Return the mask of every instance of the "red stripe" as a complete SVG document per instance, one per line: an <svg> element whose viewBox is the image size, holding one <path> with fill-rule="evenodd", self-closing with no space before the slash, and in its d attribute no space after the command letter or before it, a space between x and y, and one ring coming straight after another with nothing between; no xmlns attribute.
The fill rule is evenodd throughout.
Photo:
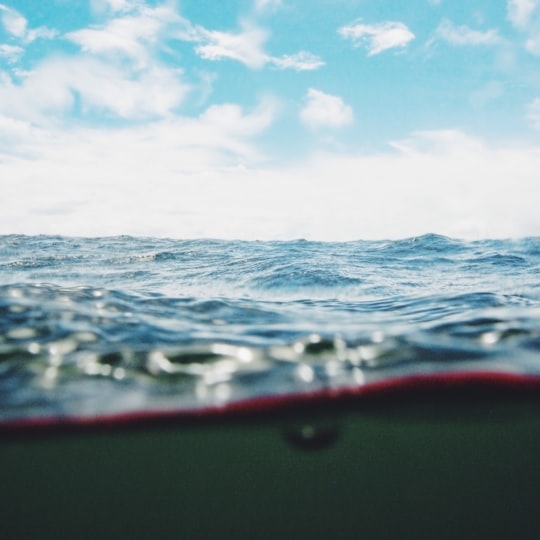
<svg viewBox="0 0 540 540"><path fill-rule="evenodd" d="M272 411L297 405L314 404L351 398L362 398L379 395L383 396L402 391L438 389L456 390L474 387L509 389L524 391L540 391L540 376L488 372L484 373L460 373L417 375L352 387L333 389L322 389L311 392L281 395L263 396L226 404L222 406L188 409L155 409L88 416L47 417L10 420L0 423L0 430L30 431L34 429L65 427L102 427L134 424L158 420L175 419L217 418L227 416Z"/></svg>

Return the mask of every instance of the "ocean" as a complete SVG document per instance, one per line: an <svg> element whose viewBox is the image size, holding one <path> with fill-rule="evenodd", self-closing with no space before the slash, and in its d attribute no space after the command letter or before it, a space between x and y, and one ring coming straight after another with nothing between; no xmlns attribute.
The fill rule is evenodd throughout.
<svg viewBox="0 0 540 540"><path fill-rule="evenodd" d="M484 374L535 379L540 376L540 239L462 241L432 234L395 241L316 242L303 240L255 242L216 240L180 240L130 237L78 238L55 236L0 236L0 424L34 421L55 422L150 414L191 414L297 397L350 395L401 380L424 380L453 374L468 377Z"/></svg>

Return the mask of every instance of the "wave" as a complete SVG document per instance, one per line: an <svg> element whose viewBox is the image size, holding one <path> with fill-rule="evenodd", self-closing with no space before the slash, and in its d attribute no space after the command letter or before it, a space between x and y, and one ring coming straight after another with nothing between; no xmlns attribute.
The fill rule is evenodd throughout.
<svg viewBox="0 0 540 540"><path fill-rule="evenodd" d="M393 242L237 242L202 240L139 239L127 237L88 239L10 236L0 237L0 421L39 416L68 417L166 408L192 410L272 396L353 389L402 378L454 373L498 373L540 377L540 287L540 240L463 242L434 235L417 238Z"/></svg>

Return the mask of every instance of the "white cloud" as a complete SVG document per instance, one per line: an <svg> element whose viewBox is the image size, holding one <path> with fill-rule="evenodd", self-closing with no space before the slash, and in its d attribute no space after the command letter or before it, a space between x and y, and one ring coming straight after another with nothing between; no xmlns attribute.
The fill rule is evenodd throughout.
<svg viewBox="0 0 540 540"><path fill-rule="evenodd" d="M3 4L0 4L0 19L6 31L14 37L25 43L29 43L39 38L49 39L53 38L57 35L56 31L45 27L41 27L33 29L29 29L27 19L17 11Z"/></svg>
<svg viewBox="0 0 540 540"><path fill-rule="evenodd" d="M527 37L525 41L525 49L531 54L536 55L540 55L540 0L508 0L507 9L508 7L508 18L515 27L525 33Z"/></svg>
<svg viewBox="0 0 540 540"><path fill-rule="evenodd" d="M177 112L188 90L182 72L157 63L154 47L159 48L163 38L175 37L191 42L202 56L210 60L233 59L253 68L314 69L323 65L319 58L305 51L275 58L265 51L266 31L246 24L238 33L216 32L192 25L180 17L170 3L153 9L141 2L101 0L109 22L69 34L86 52L75 57L54 56L15 77L0 72L0 233L57 233L73 235L135 234L178 237L271 238L301 237L331 240L409 236L429 232L468 237L540 235L538 175L540 168L540 148L499 148L455 130L412 134L407 140L394 142L392 152L365 155L311 155L295 166L266 169L254 139L272 125L279 107L273 100L264 100L251 111L231 103L214 104L196 118L181 117ZM338 128L353 122L353 110L341 97L310 88L299 117L309 128ZM370 54L405 45L415 36L401 22L394 24L395 33L351 31L343 36L358 44L366 44ZM75 106L83 112L146 121L126 129L84 129L71 120ZM23 49L17 46L39 34L19 21L19 29L10 21L14 45L0 47L0 56L16 59ZM540 100L533 100L528 109L531 125L540 129ZM501 88L497 86L483 88L478 103L494 98ZM452 26L462 42L471 36ZM7 10L1 7L2 25Z"/></svg>
<svg viewBox="0 0 540 540"><path fill-rule="evenodd" d="M399 150L368 155L311 155L295 166L263 170L253 158L251 145L229 131L238 121L247 123L246 132L252 133L254 123L264 130L265 121L252 119L262 113L240 113L234 106L230 109L209 111L207 116L198 120L173 120L127 131L88 130L63 134L25 133L26 125L10 126L34 146L34 159L0 157L1 196L0 201L0 233L91 235L131 234L183 238L216 237L220 238L269 239L303 238L325 240L341 240L399 238L432 232L457 237L472 238L540 235L538 175L540 168L540 147L495 147L457 131L417 133L398 144ZM220 127L216 126L225 117L229 118ZM244 161L245 168L233 166Z"/></svg>
<svg viewBox="0 0 540 540"><path fill-rule="evenodd" d="M69 56L53 54L28 71L14 70L12 75L0 72L0 114L12 121L23 121L42 128L63 125L73 125L73 115L109 121L112 117L135 121L153 121L173 115L182 103L190 88L184 81L182 70L164 65L156 59L155 50L165 28L172 23L175 32L182 30L184 21L169 4L150 8L143 2L125 2L108 0L103 4L110 12L121 13L102 25L70 33L66 37L82 46L84 54ZM19 22L19 34L25 42L48 35L45 28L31 29ZM0 47L0 54L13 64L23 52L22 47L6 46ZM118 53L127 58L128 62L117 62Z"/></svg>
<svg viewBox="0 0 540 540"><path fill-rule="evenodd" d="M13 118L32 122L36 125L45 126L65 121L77 109L81 114L108 118L115 117L132 120L158 119L176 113L190 88L184 81L182 70L160 63L156 53L166 39L171 37L196 43L198 53L205 58L214 60L230 58L241 62L254 69L271 63L281 69L305 70L320 67L323 62L315 56L303 51L299 53L276 58L267 55L263 49L267 32L245 24L241 33L216 32L192 25L178 14L171 3L151 8L143 3L107 2L109 9L120 13L102 25L69 33L66 37L81 46L84 54L73 56L51 56L29 71L18 71L15 77L5 72L0 79L0 114ZM12 63L24 52L21 46L5 45L0 48L0 55ZM118 54L129 61L118 62Z"/></svg>
<svg viewBox="0 0 540 540"><path fill-rule="evenodd" d="M375 55L392 48L404 48L415 36L406 25L400 22L390 21L372 25L364 24L359 20L351 24L339 28L338 33L343 37L351 40L356 47L363 45L367 46L369 56Z"/></svg>
<svg viewBox="0 0 540 540"><path fill-rule="evenodd" d="M345 103L341 97L328 94L316 89L310 88L307 93L306 98L306 102L300 113L300 120L307 126L311 128L339 128L344 126L353 122L353 112L351 107Z"/></svg>
<svg viewBox="0 0 540 540"><path fill-rule="evenodd" d="M176 71L157 66L135 74L95 58L83 57L79 58L60 57L43 62L34 70L26 74L23 80L18 84L6 75L0 82L0 114L30 121L42 125L58 121L64 113L70 112L75 102L75 95L79 98L83 112L104 112L122 118L137 119L164 116L180 105L187 91L187 87L181 80L181 73Z"/></svg>
<svg viewBox="0 0 540 540"><path fill-rule="evenodd" d="M143 2L139 0L91 0L91 8L93 12L97 14L101 14L109 11L113 13L117 13L128 12L140 7Z"/></svg>
<svg viewBox="0 0 540 540"><path fill-rule="evenodd" d="M324 66L324 61L317 56L307 51L300 51L296 53L279 57L268 55L263 49L268 37L268 32L251 24L243 23L241 32L236 33L230 32L208 30L199 26L194 27L186 39L200 43L195 48L196 53L202 58L207 60L216 61L225 59L236 60L253 69L260 69L270 63L280 69L292 69L298 71L314 70Z"/></svg>
<svg viewBox="0 0 540 540"><path fill-rule="evenodd" d="M270 57L269 61L274 65L280 69L292 69L298 71L305 71L318 69L326 64L320 57L305 51L301 51L291 55L284 55L281 57Z"/></svg>
<svg viewBox="0 0 540 540"><path fill-rule="evenodd" d="M200 120L210 131L215 130L229 134L244 137L255 135L263 131L271 125L275 117L278 107L277 102L272 99L268 98L261 101L257 108L249 114L245 114L242 108L236 104L211 105L199 118ZM207 140L207 134L202 141Z"/></svg>
<svg viewBox="0 0 540 540"><path fill-rule="evenodd" d="M465 157L469 157L475 154L479 155L485 150L486 146L481 140L466 134L456 129L449 129L445 130L438 130L418 131L411 133L407 139L397 141L393 141L389 144L405 156L411 156L430 155L436 157L461 155Z"/></svg>
<svg viewBox="0 0 540 540"><path fill-rule="evenodd" d="M474 30L465 25L456 25L444 18L437 28L434 36L429 43L431 43L436 40L442 40L452 45L463 46L494 45L500 43L502 39L496 29L492 29L485 31Z"/></svg>
<svg viewBox="0 0 540 540"><path fill-rule="evenodd" d="M66 131L58 129L38 129L25 122L0 116L0 177L2 181L2 196L0 200L0 233L19 230L48 232L62 229L68 234L115 234L128 230L142 234L163 235L167 229L180 234L205 234L203 218L227 231L233 223L244 223L240 214L250 208L243 208L243 193L239 191L232 197L228 190L236 188L227 181L240 164L254 164L261 158L250 139L268 128L276 115L276 104L271 100L263 100L250 112L234 104L213 105L197 118L172 117L168 119L126 129L94 129L74 127ZM17 209L10 206L24 193L24 204ZM2 141L15 141L15 152Z"/></svg>
<svg viewBox="0 0 540 540"><path fill-rule="evenodd" d="M34 137L39 130L35 128L28 122L21 120L6 117L0 114L0 137L1 145L4 151L8 150L13 151L13 146L22 142L23 144L28 141L31 137Z"/></svg>
<svg viewBox="0 0 540 540"><path fill-rule="evenodd" d="M263 30L255 27L245 26L241 33L233 33L217 31L212 31L200 28L198 30L200 36L200 40L206 42L196 47L196 52L203 58L209 60L233 59L238 61L251 68L261 68L268 62L268 57L263 50L263 46L267 39L267 33Z"/></svg>
<svg viewBox="0 0 540 540"><path fill-rule="evenodd" d="M154 8L142 7L132 14L122 16L112 19L104 25L79 30L68 33L65 37L80 46L84 51L96 54L116 54L120 53L136 61L139 66L146 66L150 60L149 48L157 44L160 34L169 25L175 24L178 28L190 25L166 4Z"/></svg>
<svg viewBox="0 0 540 540"><path fill-rule="evenodd" d="M12 45L4 44L0 44L0 58L6 58L8 62L13 63L17 61L24 53L24 49L21 47Z"/></svg>
<svg viewBox="0 0 540 540"><path fill-rule="evenodd" d="M67 39L79 45L83 51L99 55L124 55L135 61L138 67L148 66L152 60L152 50L167 38L195 43L195 52L203 59L213 61L228 59L240 62L252 69L260 69L270 63L281 69L291 69L299 71L317 69L325 64L320 58L306 51L275 57L268 55L263 49L268 37L268 31L244 21L240 32L232 32L212 30L193 24L179 15L172 4L165 4L152 8L142 4L117 1L111 8L112 0L103 0L111 10L120 14L105 24L73 31L66 35Z"/></svg>
<svg viewBox="0 0 540 540"><path fill-rule="evenodd" d="M8 33L14 36L22 39L25 36L27 28L27 20L17 11L2 4L0 4L1 19L4 27Z"/></svg>
<svg viewBox="0 0 540 540"><path fill-rule="evenodd" d="M207 168L211 170L216 162L220 160L222 166L237 159L258 160L259 154L249 140L267 129L274 121L278 108L275 100L266 97L253 110L247 111L235 104L212 105L197 118L190 118L177 115L127 128L88 128L73 126L66 130L59 126L37 127L29 121L13 118L0 113L0 162L10 157L5 142L14 141L19 153L39 159L66 161L81 159L81 163L89 163L93 160L100 161L100 156L123 156L140 156L153 154L166 157L167 166L194 173ZM95 101L99 103L103 96L94 96Z"/></svg>
<svg viewBox="0 0 540 540"><path fill-rule="evenodd" d="M39 38L44 39L52 39L58 36L57 30L46 28L48 27L40 27L28 30L24 39L25 43L29 43Z"/></svg>
<svg viewBox="0 0 540 540"><path fill-rule="evenodd" d="M508 0L507 5L508 18L513 25L518 28L525 28L530 21L531 17L540 4L539 0Z"/></svg>

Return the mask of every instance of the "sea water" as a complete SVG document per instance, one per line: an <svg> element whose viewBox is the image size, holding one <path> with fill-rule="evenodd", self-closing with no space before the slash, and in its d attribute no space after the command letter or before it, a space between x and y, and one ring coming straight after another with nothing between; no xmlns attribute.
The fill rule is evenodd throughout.
<svg viewBox="0 0 540 540"><path fill-rule="evenodd" d="M434 235L391 241L358 241L342 243L299 241L250 242L215 240L179 240L129 237L85 238L10 235L0 237L0 423L32 418L81 418L150 411L198 411L269 397L340 391L401 378L451 373L494 373L540 376L540 239L461 241Z"/></svg>

